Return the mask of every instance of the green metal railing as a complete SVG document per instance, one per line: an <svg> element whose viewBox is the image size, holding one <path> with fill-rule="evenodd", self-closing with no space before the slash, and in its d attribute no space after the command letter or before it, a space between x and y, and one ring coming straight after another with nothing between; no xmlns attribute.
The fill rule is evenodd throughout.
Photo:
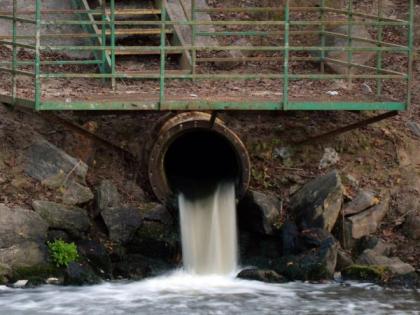
<svg viewBox="0 0 420 315"><path fill-rule="evenodd" d="M320 0L318 6L308 7L292 7L289 0L281 7L258 7L198 8L195 0L191 0L191 14L185 20L171 20L167 10L166 0L161 0L159 4L160 20L119 20L115 0L104 1L97 9L84 9L79 0L71 0L77 4L73 10L43 10L41 0L35 0L35 10L18 12L18 0L13 0L12 12L0 12L0 21L11 21L11 36L0 35L0 45L12 46L11 60L0 62L0 72L11 74L11 90L9 94L0 93L0 101L15 105L29 106L37 110L220 110L228 109L263 110L405 110L410 104L414 54L414 0L408 0L407 19L388 18L384 15L382 1L379 0L377 15L357 12L350 0L346 8L339 9L327 7L324 0ZM270 99L253 101L246 97L225 100L193 99L178 99L166 95L168 80L206 80L241 81L278 80L281 97L277 100ZM93 101L83 100L57 101L44 97L43 82L47 80L60 80L65 79L86 79L103 81L103 89L118 92L118 83L120 79L155 80L159 85L158 97L152 100L130 99L123 92L112 100ZM344 101L302 100L294 100L290 92L291 83L301 80L317 80L324 81L345 80L350 83L359 80L368 80L376 82L376 96L368 101L348 100ZM122 52L151 52L159 52L159 71L153 72L135 73L117 70L117 53ZM126 46L117 44L117 28L128 26L154 26L160 30L159 46ZM277 62L281 67L281 71L273 73L259 72L228 71L217 73L201 71L201 64L221 62ZM277 38L275 44L246 46L228 45L198 45L198 39L209 36L214 39L239 37L252 38ZM282 20L235 19L197 20L197 13L224 14L246 13L250 16L268 12L276 12L284 16ZM168 69L167 54L175 51L188 51L190 58L190 68L188 72L175 72ZM190 43L173 46L168 44L167 31L175 26L189 27L191 31ZM404 99L397 101L383 96L384 84L388 80L395 80L406 86ZM398 71L384 67L384 57L388 55L400 55L406 58L406 71ZM18 76L28 76L34 78L33 97L19 97ZM320 71L315 73L294 73L291 63L320 62ZM406 29L406 43L393 42L385 38L384 30ZM51 34L46 31L47 27L80 26L84 31L74 34ZM368 27L376 32L375 38L360 38L353 35L353 28L358 25ZM374 65L358 64L353 60L356 53L376 53ZM296 44L293 38L306 35L320 37L320 46ZM45 44L45 40L79 39L87 39L88 45L77 45ZM326 65L329 61L348 68L346 74L326 73ZM90 52L94 59L68 59L61 57L70 52ZM223 52L227 54L232 51L252 52L257 55L241 57L214 56L213 52ZM60 71L60 66L77 65L86 67L86 71L74 73ZM18 24L33 25L35 34L18 35ZM344 38L348 43L343 46L327 46L327 37ZM337 60L329 57L329 52L341 52L347 54L347 60ZM317 19L304 20L295 17L297 12L317 15ZM18 60L18 49L23 49L31 54L30 60ZM347 26L347 34L338 33L327 29L336 26ZM62 56L56 60L44 60L43 56L46 52ZM44 17L55 14L69 18L49 20ZM217 28L214 32L200 30L200 26L211 26ZM355 41L366 43L366 47L353 47ZM93 70L92 65L97 65L100 71ZM358 69L363 73L355 73L353 69ZM95 31L100 25L100 32Z"/></svg>

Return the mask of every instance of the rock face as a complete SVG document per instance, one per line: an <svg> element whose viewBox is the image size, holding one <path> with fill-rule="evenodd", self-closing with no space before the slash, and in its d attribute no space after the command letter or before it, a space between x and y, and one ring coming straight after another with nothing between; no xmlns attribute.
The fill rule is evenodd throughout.
<svg viewBox="0 0 420 315"><path fill-rule="evenodd" d="M103 180L97 190L97 196L96 196L98 212L100 212L106 209L111 208L119 207L121 203L120 196L119 192L118 191L114 184L109 180Z"/></svg>
<svg viewBox="0 0 420 315"><path fill-rule="evenodd" d="M289 208L295 216L297 224L303 229L309 227L315 227L331 231L335 224L342 206L343 196L343 190L340 177L337 171L332 171L326 175L315 179L307 184L291 197Z"/></svg>
<svg viewBox="0 0 420 315"><path fill-rule="evenodd" d="M386 194L380 203L358 214L349 217L344 220L343 227L343 234L342 244L346 249L351 248L354 246L356 240L360 239L365 236L375 233L381 222L387 213L389 209L390 195Z"/></svg>
<svg viewBox="0 0 420 315"><path fill-rule="evenodd" d="M362 25L353 25L350 35L348 27L343 25L332 30L332 32L354 37L357 37L365 39L372 39L372 38L366 27ZM356 52L358 51L352 53L352 62L356 64L364 65L368 62L375 56L375 52ZM348 40L349 39L336 36L326 36L326 46L331 47L346 47L349 45ZM327 51L327 57L333 59L346 63L348 62L348 53L341 51ZM342 74L347 74L349 70L347 66L336 62L328 61L327 63L330 68L337 73ZM376 48L374 44L354 39L352 39L351 48ZM359 68L354 67L350 68L350 73L356 73Z"/></svg>
<svg viewBox="0 0 420 315"><path fill-rule="evenodd" d="M405 232L407 236L414 240L420 240L420 215L416 213L412 213L414 214L409 215L406 220L404 226Z"/></svg>
<svg viewBox="0 0 420 315"><path fill-rule="evenodd" d="M270 283L283 283L287 282L287 279L280 275L276 272L272 270L249 269L245 269L240 272L237 276L237 278L249 280L253 280Z"/></svg>
<svg viewBox="0 0 420 315"><path fill-rule="evenodd" d="M274 234L280 224L281 214L281 202L275 197L266 195L262 193L254 191L250 191L238 205L239 212L238 216L240 225L249 230L266 235L270 235Z"/></svg>
<svg viewBox="0 0 420 315"><path fill-rule="evenodd" d="M136 208L123 208L118 207L114 208L108 208L102 211L101 215L107 227L109 234L109 238L113 241L121 243L125 243L131 240L135 232L140 226L142 224L142 220L140 210Z"/></svg>
<svg viewBox="0 0 420 315"><path fill-rule="evenodd" d="M77 207L60 204L52 202L46 201L35 200L33 203L33 207L36 212L47 222L50 228L63 230L75 237L79 237L83 236L85 232L87 232L90 226L90 222L85 210Z"/></svg>
<svg viewBox="0 0 420 315"><path fill-rule="evenodd" d="M416 270L410 265L401 261L399 258L395 257L391 258L384 256L380 255L371 249L366 249L363 253L355 262L360 265L364 265L383 266L389 269L393 274L398 275L403 275L411 273Z"/></svg>
<svg viewBox="0 0 420 315"><path fill-rule="evenodd" d="M46 238L48 226L46 222L36 213L32 211L24 209L13 209L0 205L0 264L4 264L13 268L30 266L45 263L46 259L46 249L43 244Z"/></svg>

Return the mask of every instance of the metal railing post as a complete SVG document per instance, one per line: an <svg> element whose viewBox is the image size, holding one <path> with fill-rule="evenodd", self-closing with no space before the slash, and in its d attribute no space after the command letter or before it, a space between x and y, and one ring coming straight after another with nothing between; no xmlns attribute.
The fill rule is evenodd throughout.
<svg viewBox="0 0 420 315"><path fill-rule="evenodd" d="M16 43L17 39L17 19L16 21L17 15L17 0L13 0L13 11L12 32L12 40L13 44L12 61L12 106L15 106L16 102L17 92L17 80L16 76L17 64L17 47Z"/></svg>
<svg viewBox="0 0 420 315"><path fill-rule="evenodd" d="M166 10L166 4L165 0L161 0L161 25L160 32L161 30L160 39L160 87L159 106L161 107L165 101L165 79L166 57L166 15L167 17Z"/></svg>
<svg viewBox="0 0 420 315"><path fill-rule="evenodd" d="M415 5L414 0L409 0L409 16L408 39L408 71L407 76L408 74L407 81L407 97L406 102L407 110L411 106L412 100L412 90L413 74L414 52L414 48L415 38L414 40L415 32L414 26L415 16L414 18L415 10Z"/></svg>
<svg viewBox="0 0 420 315"><path fill-rule="evenodd" d="M290 4L289 0L286 0L285 5L284 27L285 31L284 36L284 67L283 90L283 109L286 110L288 109L289 97L288 92L289 94L289 42L290 20Z"/></svg>
<svg viewBox="0 0 420 315"><path fill-rule="evenodd" d="M41 104L41 77L40 79L41 73L41 53L40 49L41 43L41 10L42 0L36 0L35 17L36 26L35 29L35 38L36 42L35 49L35 109L39 111Z"/></svg>
<svg viewBox="0 0 420 315"><path fill-rule="evenodd" d="M115 0L110 0L110 7L111 15L110 19L111 37L111 66L112 86L112 90L115 91L116 89L116 76L115 78L116 70L116 63L115 48L116 44L115 23ZM104 50L106 46L104 42L102 42L102 47Z"/></svg>
<svg viewBox="0 0 420 315"><path fill-rule="evenodd" d="M196 44L196 35L197 31L196 18L196 0L191 0L191 17L190 22L192 23L191 26L191 44L192 48L191 53L191 63L192 69L191 74L192 72L193 81L196 74L196 61L197 57Z"/></svg>

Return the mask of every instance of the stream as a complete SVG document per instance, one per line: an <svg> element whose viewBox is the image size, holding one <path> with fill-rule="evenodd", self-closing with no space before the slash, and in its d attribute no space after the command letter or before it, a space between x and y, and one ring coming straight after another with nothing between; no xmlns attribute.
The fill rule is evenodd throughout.
<svg viewBox="0 0 420 315"><path fill-rule="evenodd" d="M138 282L106 282L100 285L84 287L67 287L46 285L32 289L16 289L0 286L0 315L29 314L33 315L44 314L152 314L156 315L165 314L260 314L391 314L420 314L420 291L385 289L375 285L354 283L341 284L337 283L321 284L312 284L296 282L284 284L269 284L253 281L241 280L226 276L196 276L178 271L171 274Z"/></svg>

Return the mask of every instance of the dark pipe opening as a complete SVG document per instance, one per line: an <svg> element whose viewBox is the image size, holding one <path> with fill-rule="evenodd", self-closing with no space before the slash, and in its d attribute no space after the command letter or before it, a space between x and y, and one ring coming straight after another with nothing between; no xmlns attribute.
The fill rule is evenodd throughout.
<svg viewBox="0 0 420 315"><path fill-rule="evenodd" d="M164 158L164 168L169 185L174 192L182 192L190 198L198 198L209 193L213 192L219 182L224 181L238 181L241 173L240 162L235 149L230 141L215 131L203 129L195 129L186 132L177 137L169 146Z"/></svg>

